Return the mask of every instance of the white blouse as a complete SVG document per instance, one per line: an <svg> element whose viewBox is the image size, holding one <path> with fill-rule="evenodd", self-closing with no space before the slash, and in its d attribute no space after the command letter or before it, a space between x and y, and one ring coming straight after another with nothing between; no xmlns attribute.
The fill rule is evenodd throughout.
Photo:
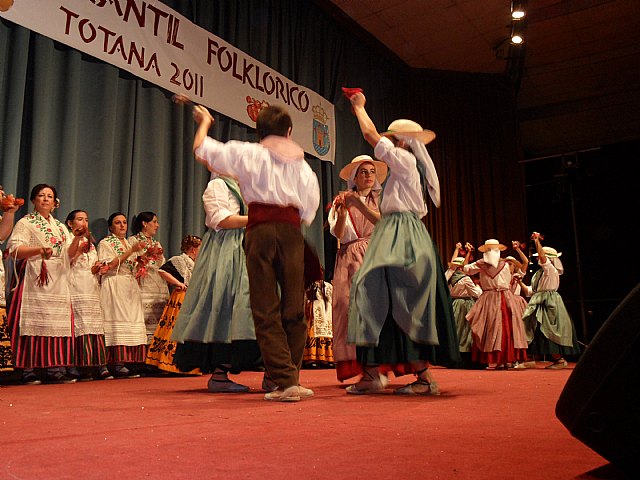
<svg viewBox="0 0 640 480"><path fill-rule="evenodd" d="M217 225L222 221L232 215L238 215L240 212L240 204L235 196L231 192L222 178L217 178L210 181L202 196L206 216L205 223L208 228L218 231L222 229Z"/></svg>
<svg viewBox="0 0 640 480"><path fill-rule="evenodd" d="M196 156L206 160L210 171L234 177L238 180L243 198L248 205L253 202L281 206L293 206L298 208L303 223L309 226L315 217L320 201L319 187L317 177L307 162L303 159L291 162L281 161L271 155L270 150L258 143L231 141L223 143L207 136L200 146L196 150Z"/></svg>
<svg viewBox="0 0 640 480"><path fill-rule="evenodd" d="M411 211L415 213L421 218L427 214L427 207L423 198L420 177L417 167L417 160L411 153L401 148L395 147L387 137L381 137L374 150L375 157L386 163L389 168L389 175L384 186L380 211L382 215L397 212Z"/></svg>

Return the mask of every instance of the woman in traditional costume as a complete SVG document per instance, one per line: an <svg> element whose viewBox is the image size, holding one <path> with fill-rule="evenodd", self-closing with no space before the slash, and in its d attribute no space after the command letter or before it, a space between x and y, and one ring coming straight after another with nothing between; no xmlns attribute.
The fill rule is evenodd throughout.
<svg viewBox="0 0 640 480"><path fill-rule="evenodd" d="M538 260L539 268L534 275L530 287L525 287L527 291L527 296L531 296L523 316L523 321L533 338L529 346L529 355L536 356L551 355L553 362L545 367L551 369L562 369L568 366L565 356L576 355L580 353L575 327L558 290L560 281L560 275L565 271L559 257L563 254L551 247L541 245L539 232L534 232L531 238L535 243Z"/></svg>
<svg viewBox="0 0 640 480"><path fill-rule="evenodd" d="M195 263L202 241L200 237L188 235L181 241L181 254L170 258L159 270L159 274L173 289L169 301L166 305L147 353L146 364L154 366L164 371L175 373L181 373L174 363L174 356L177 344L171 338L177 317L183 302L187 288L190 283ZM196 369L187 373L198 374L200 370Z"/></svg>
<svg viewBox="0 0 640 480"><path fill-rule="evenodd" d="M243 241L248 218L247 209L236 181L228 177L214 175L203 195L207 229L205 233L197 262L173 331L172 340L178 342L174 359L176 365L183 373L198 368L204 373L212 373L208 383L208 391L214 393L243 393L249 391L249 387L235 382L229 378L228 374L254 369L259 366L261 357L255 334L254 324L249 301L249 289ZM274 388L265 375L263 386L268 391Z"/></svg>
<svg viewBox="0 0 640 480"><path fill-rule="evenodd" d="M471 360L472 335L469 323L466 318L467 313L471 310L477 299L482 294L482 290L473 280L473 279L463 272L463 266L468 263L471 252L470 244L466 244L466 251L465 256L459 256L462 250L462 244L458 242L455 248L451 259L448 265L449 267L445 273L445 278L447 279L452 299L452 305L456 326L459 343L459 349L463 361L462 366L470 368L474 366Z"/></svg>
<svg viewBox="0 0 640 480"><path fill-rule="evenodd" d="M8 315L15 366L23 369L23 383L36 384L41 382L34 369L41 368L46 370L45 381L51 383L71 383L76 381L67 375L66 368L75 365L75 360L71 298L68 280L70 261L75 255L84 230L78 226L77 236L71 235L63 223L54 218L53 211L59 204L56 188L46 184L38 184L31 190L30 199L34 206L34 211L26 215L16 223L8 245L9 254L15 259L18 276L18 285L13 294Z"/></svg>
<svg viewBox="0 0 640 480"><path fill-rule="evenodd" d="M480 286L483 292L467 315L473 336L472 361L493 366L497 369L507 369L515 363L525 361L526 357L527 342L522 319L525 306L515 296L510 288L512 279L510 263L500 257L500 252L506 249L497 239L489 239L477 249L484 255L482 259L464 266L462 271L469 275L479 273Z"/></svg>
<svg viewBox="0 0 640 480"><path fill-rule="evenodd" d="M5 279L4 266L4 262L2 258L2 253L0 250L0 374L8 374L13 371L13 363L10 338L6 312ZM23 203L22 198L18 203L14 197L5 195L1 185L0 187L0 210L4 213L0 218L0 243L3 243L9 236L13 228L14 223L15 213Z"/></svg>
<svg viewBox="0 0 640 480"><path fill-rule="evenodd" d="M328 217L330 232L339 242L339 249L336 256L333 279L332 317L333 323L333 349L337 377L340 382L364 373L362 366L356 359L356 345L347 343L349 301L352 279L362 264L374 228L380 217L378 205L380 193L388 171L386 163L375 160L368 155L359 155L340 171L340 177L347 182L348 190L337 195L332 204Z"/></svg>
<svg viewBox="0 0 640 480"><path fill-rule="evenodd" d="M99 274L106 273L107 268L100 263L95 245L91 241L88 213L83 210L74 210L68 214L65 223L71 232L78 233L80 237L80 245L72 261L69 276L69 287L71 291L71 301L74 318L74 332L76 359L75 367L68 372L80 381L91 380L95 377L101 379L114 379L107 367L107 353L104 335L104 321L100 299Z"/></svg>
<svg viewBox="0 0 640 480"><path fill-rule="evenodd" d="M111 233L98 244L98 258L108 271L102 275L100 296L104 319L105 341L107 348L107 363L117 378L131 378L140 376L134 372L136 365L145 362L147 347L146 332L140 288L136 279L138 263L134 255L146 247L145 242L134 241L131 245L126 237L127 229L127 218L122 212L113 212L108 219L108 226Z"/></svg>
<svg viewBox="0 0 640 480"><path fill-rule="evenodd" d="M361 380L347 388L347 393L356 394L376 393L384 389L388 381L382 366L389 366L396 376L413 373L418 377L415 381L395 390L396 394L413 395L439 394L439 390L428 369L429 364L457 364L460 360L450 297L439 255L422 219L427 213L426 197L427 191L436 207L440 205L440 193L438 177L425 145L435 138L435 134L412 121L403 119L392 122L386 133L379 134L365 109L366 99L361 91L349 97L364 138L374 149L375 157L387 164L389 170L379 207L382 215L374 230L362 265L355 275L352 283L349 310L348 342L356 344L357 361L366 366Z"/></svg>
<svg viewBox="0 0 640 480"><path fill-rule="evenodd" d="M137 277L141 292L147 336L147 343L150 344L169 297L169 290L166 282L159 273L159 269L166 261L161 243L155 237L159 227L157 215L153 212L144 211L136 215L133 221L132 231L134 235L128 238L129 243L144 242L145 247L138 255L138 262Z"/></svg>

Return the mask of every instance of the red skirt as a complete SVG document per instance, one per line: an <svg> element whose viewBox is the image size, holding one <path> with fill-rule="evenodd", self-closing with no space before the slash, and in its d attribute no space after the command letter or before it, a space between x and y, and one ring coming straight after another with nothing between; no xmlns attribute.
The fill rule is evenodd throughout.
<svg viewBox="0 0 640 480"><path fill-rule="evenodd" d="M501 296L502 337L501 340L501 350L497 350L490 352L486 352L482 351L476 346L475 341L472 347L472 360L479 363L490 364L505 365L509 363L522 362L527 360L527 350L523 348L514 348L514 341L512 323L512 313L507 307L506 301L503 294Z"/></svg>
<svg viewBox="0 0 640 480"><path fill-rule="evenodd" d="M15 367L28 369L35 368L46 368L64 366L71 366L75 364L74 337L21 336L19 331L21 303L23 293L26 261L19 261L17 266L19 282L16 290L13 295L8 316L8 322L11 339L11 347L13 351ZM69 303L71 329L73 334L73 312Z"/></svg>

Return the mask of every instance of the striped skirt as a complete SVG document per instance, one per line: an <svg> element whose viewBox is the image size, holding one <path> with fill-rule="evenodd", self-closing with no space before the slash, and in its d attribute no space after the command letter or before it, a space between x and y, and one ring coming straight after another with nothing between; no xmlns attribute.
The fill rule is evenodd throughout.
<svg viewBox="0 0 640 480"><path fill-rule="evenodd" d="M76 366L81 367L93 367L106 365L107 361L107 352L104 335L89 334L76 337L75 340L75 356Z"/></svg>
<svg viewBox="0 0 640 480"><path fill-rule="evenodd" d="M19 281L17 289L13 295L8 315L8 322L11 339L11 346L14 356L14 366L20 368L46 368L64 366L71 366L75 364L74 337L21 336L19 329L26 262L18 261L18 273ZM71 306L69 304L71 326L73 331L73 322Z"/></svg>
<svg viewBox="0 0 640 480"><path fill-rule="evenodd" d="M9 331L7 323L7 318L5 306L0 306L0 372L8 372L13 370L13 363Z"/></svg>

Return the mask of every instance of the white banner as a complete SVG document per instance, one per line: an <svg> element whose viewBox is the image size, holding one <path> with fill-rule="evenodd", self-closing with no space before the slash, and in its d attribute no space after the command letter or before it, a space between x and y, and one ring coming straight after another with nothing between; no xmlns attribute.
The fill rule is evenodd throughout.
<svg viewBox="0 0 640 480"><path fill-rule="evenodd" d="M196 102L252 127L261 108L270 104L279 104L287 109L293 120L293 138L307 152L321 159L335 162L335 128L334 105L318 94L292 81L190 21L161 2L152 0L0 0L0 16L29 29L84 52L177 94L184 94Z"/></svg>

